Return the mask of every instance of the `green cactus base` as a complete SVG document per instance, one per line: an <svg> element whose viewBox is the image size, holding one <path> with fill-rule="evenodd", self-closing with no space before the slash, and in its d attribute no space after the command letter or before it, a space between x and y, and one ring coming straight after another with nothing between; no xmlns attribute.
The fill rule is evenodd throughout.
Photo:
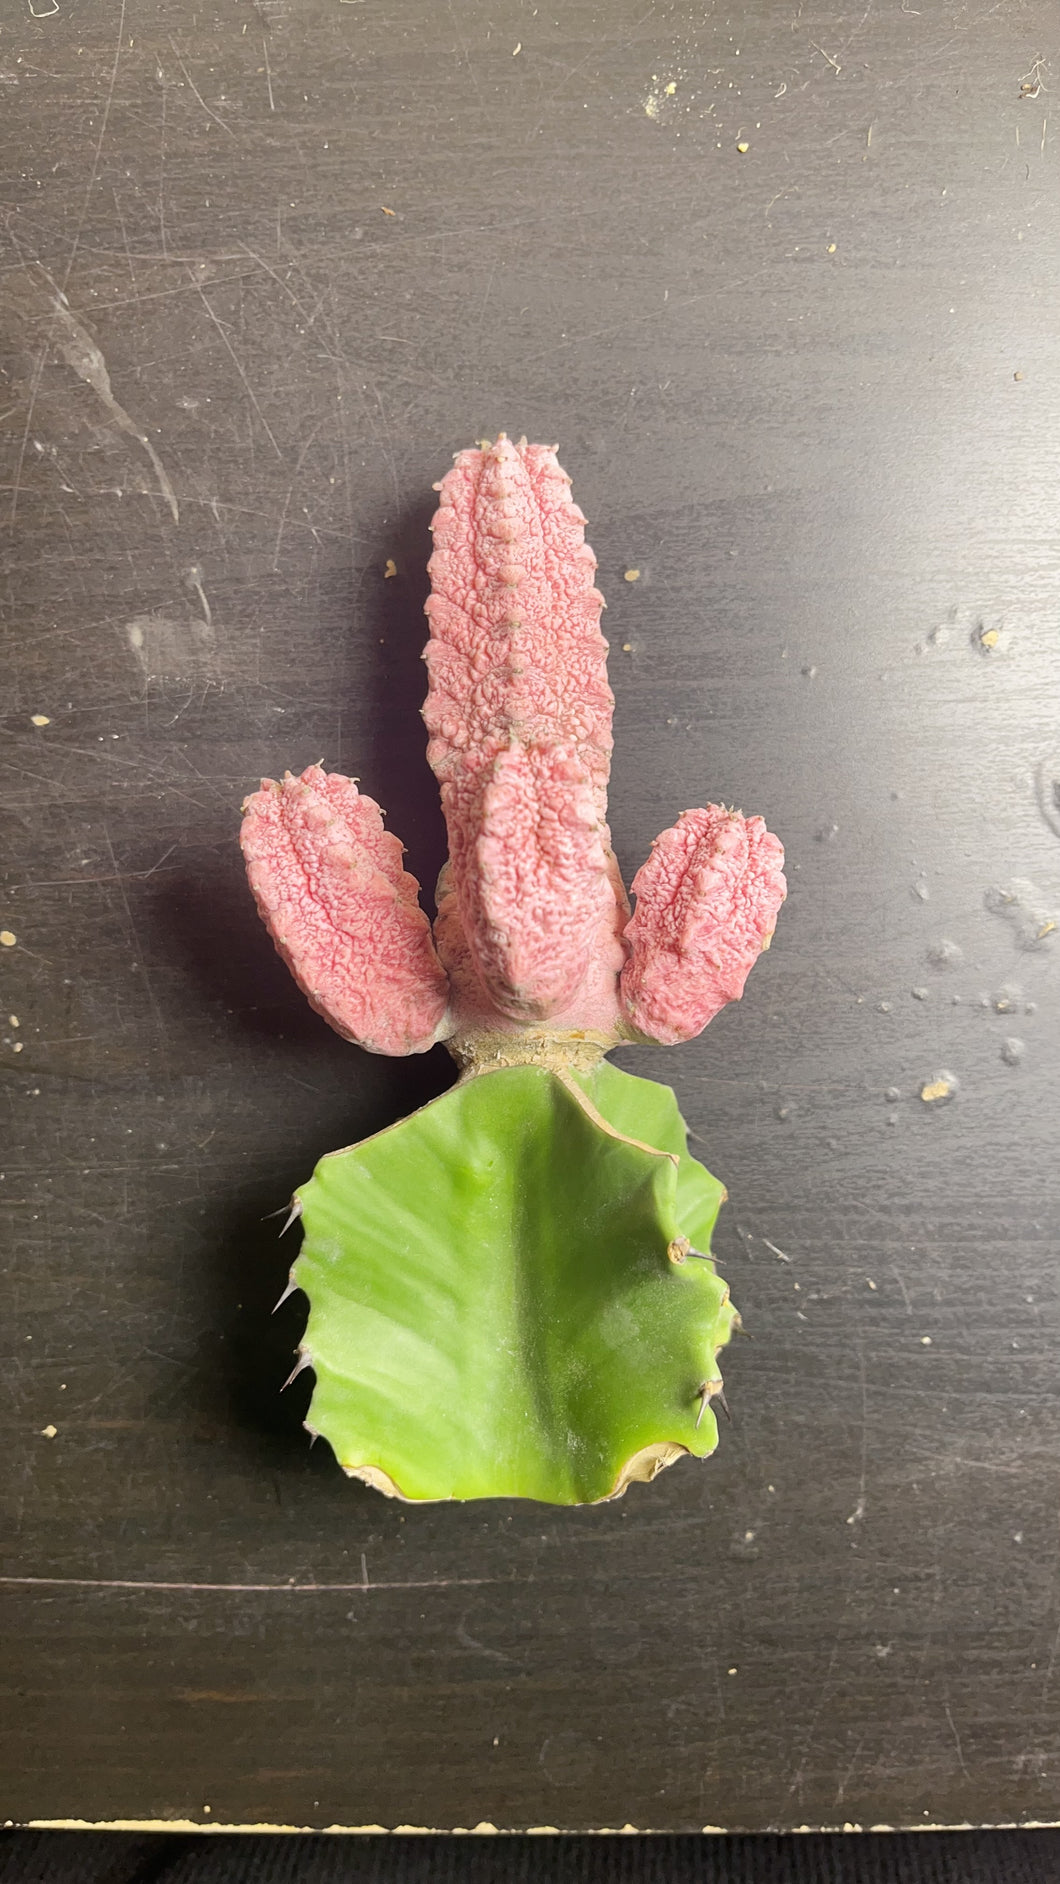
<svg viewBox="0 0 1060 1884"><path fill-rule="evenodd" d="M311 1304L300 1358L317 1377L306 1426L327 1439L345 1471L408 1501L520 1496L556 1505L593 1502L618 1496L634 1478L648 1479L685 1452L707 1457L718 1443L711 1398L722 1390L716 1359L737 1318L706 1254L724 1190L687 1152L686 1131L671 1090L601 1063L591 1073L555 1072L531 1063L469 1077L411 1117L359 1144L324 1157L298 1196L306 1238L291 1275Z"/></svg>

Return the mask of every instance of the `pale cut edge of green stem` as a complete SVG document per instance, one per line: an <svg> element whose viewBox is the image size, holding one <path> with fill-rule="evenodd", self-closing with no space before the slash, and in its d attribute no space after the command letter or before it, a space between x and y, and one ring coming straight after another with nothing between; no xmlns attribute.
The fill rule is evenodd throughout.
<svg viewBox="0 0 1060 1884"><path fill-rule="evenodd" d="M651 1443L633 1455L622 1468L612 1489L602 1497L588 1502L597 1505L613 1501L623 1496L630 1484L640 1481L649 1483L668 1467L689 1454L689 1449L671 1440ZM346 1476L357 1479L388 1496L406 1504L419 1505L443 1502L462 1502L450 1499L409 1498L380 1467L366 1465L358 1467L343 1467Z"/></svg>

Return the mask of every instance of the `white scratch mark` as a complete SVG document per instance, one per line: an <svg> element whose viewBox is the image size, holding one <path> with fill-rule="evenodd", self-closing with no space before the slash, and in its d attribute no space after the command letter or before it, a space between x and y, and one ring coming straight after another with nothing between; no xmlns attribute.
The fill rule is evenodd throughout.
<svg viewBox="0 0 1060 1884"><path fill-rule="evenodd" d="M202 1582L8 1575L0 1577L0 1587L65 1588L193 1593L211 1592L235 1594L256 1593L282 1595L348 1593L362 1592L367 1588L374 1592L416 1589L445 1589L453 1587L478 1587L501 1581L514 1580L482 1577L380 1582L310 1583L264 1583Z"/></svg>
<svg viewBox="0 0 1060 1884"><path fill-rule="evenodd" d="M91 194L97 178L102 147L107 130L119 64L126 12L126 0L122 0L113 63L99 131L88 181L82 202L77 226L64 272L61 294L63 298L77 252ZM55 324L53 319L47 338L36 363L28 403L26 420L15 470L9 521L13 529L16 519L21 477L42 373ZM58 11L57 3L53 10Z"/></svg>
<svg viewBox="0 0 1060 1884"><path fill-rule="evenodd" d="M967 1780L971 1781L972 1777L965 1760L960 1736L948 1700L944 1705L944 1709L953 1737L961 1772Z"/></svg>
<svg viewBox="0 0 1060 1884"><path fill-rule="evenodd" d="M57 349L62 358L81 380L92 388L119 428L139 444L150 460L161 493L165 499L175 522L179 522L179 507L175 493L158 454L146 433L138 427L114 395L103 353L82 324L73 314L57 290L51 331L58 327L65 338L58 341Z"/></svg>
<svg viewBox="0 0 1060 1884"><path fill-rule="evenodd" d="M47 340L35 363L27 404L27 415L14 472L11 504L9 514L9 527L13 529L16 521L19 495L26 452L41 378L48 350Z"/></svg>
<svg viewBox="0 0 1060 1884"><path fill-rule="evenodd" d="M472 1635L466 1625L466 1617L461 1617L456 1629L456 1637L462 1646L469 1648L492 1660L505 1664L515 1663L515 1658L501 1651L491 1648Z"/></svg>
<svg viewBox="0 0 1060 1884"><path fill-rule="evenodd" d="M294 474L283 505L274 548L273 572L277 572L279 568L279 556L290 503L304 461L323 423L323 416L313 428L301 451L295 467Z"/></svg>
<svg viewBox="0 0 1060 1884"><path fill-rule="evenodd" d="M264 34L262 40L270 111L275 112L275 107L267 42Z"/></svg>
<svg viewBox="0 0 1060 1884"><path fill-rule="evenodd" d="M167 81L163 68L159 65L157 76L162 89L162 102L160 132L158 194L158 206L157 211L162 254L164 261L169 259L166 236L164 194L166 149L167 93Z"/></svg>
<svg viewBox="0 0 1060 1884"><path fill-rule="evenodd" d="M206 103L191 77L174 41L171 37L169 42L186 81L189 87L205 113L211 119L230 136L234 138L235 134L229 125L216 114Z"/></svg>
<svg viewBox="0 0 1060 1884"><path fill-rule="evenodd" d="M163 1065L166 1060L167 1037L165 1023L147 966L146 960L125 887L125 877L119 870L108 825L104 819L102 826L104 838L126 919L128 935L139 961L141 977L158 1031Z"/></svg>
<svg viewBox="0 0 1060 1884"><path fill-rule="evenodd" d="M788 1791L789 1799L797 1794L801 1797L804 1779L817 1726L822 1711L831 1694L832 1679L840 1644L840 1632L837 1626L826 1671L818 1691L817 1703L802 1744L796 1769ZM839 1620L840 1624L849 1604L849 1591L844 1592L843 1607Z"/></svg>
<svg viewBox="0 0 1060 1884"><path fill-rule="evenodd" d="M123 240L129 274L134 298L139 305L140 299L140 293L131 252L125 223L116 189L112 185L112 197Z"/></svg>
<svg viewBox="0 0 1060 1884"><path fill-rule="evenodd" d="M205 624L207 628L212 628L212 611L203 584L201 568L196 564L189 570L186 578L188 585L198 596L202 610Z"/></svg>
<svg viewBox="0 0 1060 1884"><path fill-rule="evenodd" d="M861 1438L859 1492L854 1510L846 1520L848 1525L854 1525L863 1519L867 1505L866 1490L867 1464L867 1386L864 1348L859 1346L858 1354L859 1364L861 1411Z"/></svg>
<svg viewBox="0 0 1060 1884"><path fill-rule="evenodd" d="M294 293L287 282L258 254L247 245L244 241L240 240L238 246L259 266L271 277L288 297L310 327L314 324L322 302L318 302L316 312L311 313ZM279 253L279 239L276 247ZM330 354L329 358L336 357Z"/></svg>
<svg viewBox="0 0 1060 1884"><path fill-rule="evenodd" d="M209 316L213 322L234 364L253 407L268 438L277 456L282 460L283 454L262 411L242 365L231 344L222 324L207 298L200 284L193 278L194 285Z"/></svg>
<svg viewBox="0 0 1060 1884"><path fill-rule="evenodd" d="M479 311L476 327L476 332L481 332L487 306L489 302L497 272L498 262L496 258L493 264Z"/></svg>
<svg viewBox="0 0 1060 1884"><path fill-rule="evenodd" d="M1058 1657L1060 1653L1060 1625L1058 1625L1054 1637L1049 1660L1044 1678L1042 1692L1042 1705L1046 1703L1051 1688Z"/></svg>
<svg viewBox="0 0 1060 1884"><path fill-rule="evenodd" d="M858 1741L854 1754L848 1766L839 1783L834 1800L834 1807L838 1808L842 1802L847 1788L858 1763L864 1744L864 1735Z"/></svg>

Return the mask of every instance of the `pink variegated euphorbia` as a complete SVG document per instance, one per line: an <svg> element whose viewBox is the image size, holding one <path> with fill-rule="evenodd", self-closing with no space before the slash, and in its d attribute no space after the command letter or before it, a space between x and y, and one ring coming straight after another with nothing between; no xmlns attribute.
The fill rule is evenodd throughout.
<svg viewBox="0 0 1060 1884"><path fill-rule="evenodd" d="M735 1318L706 1250L722 1189L687 1153L684 1128L669 1090L618 1072L602 1057L618 1043L688 1041L741 992L752 964L770 939L785 890L782 847L759 819L717 806L687 811L657 841L632 882L633 913L612 850L607 814L612 708L593 554L554 449L500 436L493 446L461 451L443 481L432 527L427 755L439 782L449 841L433 929L378 806L349 779L313 766L248 797L241 836L250 883L275 943L313 1005L345 1037L383 1055L416 1054L444 1041L463 1070L458 1086L405 1123L324 1161L296 1199L307 1240L292 1276L312 1301L302 1360L317 1371L309 1424L329 1438L346 1470L389 1492L413 1498L522 1495L564 1502L611 1496L685 1452L707 1453L717 1435L708 1402L722 1391L715 1358ZM407 1420L408 1404L430 1405L429 1441L421 1418ZM610 1381L588 1404L584 1382Z"/></svg>
<svg viewBox="0 0 1060 1884"><path fill-rule="evenodd" d="M687 812L659 838L633 881L633 915L613 853L606 815L613 709L592 550L554 449L501 438L489 449L462 450L443 482L432 528L427 755L440 784L451 854L440 879L433 936L397 839L384 830L379 807L350 780L312 767L250 796L241 834L251 886L278 948L310 1000L341 1034L378 1053L408 1055L447 1040L461 1059L508 1057L542 1038L584 1037L602 1047L642 1039L670 1044L694 1038L726 1003L740 997L750 968L770 939L785 889L782 848L760 819L715 806Z"/></svg>

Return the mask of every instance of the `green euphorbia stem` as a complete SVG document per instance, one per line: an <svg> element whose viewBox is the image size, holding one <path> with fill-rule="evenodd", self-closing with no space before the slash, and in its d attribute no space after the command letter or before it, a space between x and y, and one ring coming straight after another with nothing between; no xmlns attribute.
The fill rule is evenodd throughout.
<svg viewBox="0 0 1060 1884"><path fill-rule="evenodd" d="M687 1152L686 1131L671 1090L600 1063L592 1071L558 1071L531 1063L478 1073L402 1122L347 1150L325 1156L299 1195L306 1240L291 1276L311 1302L301 1358L317 1375L307 1425L328 1439L345 1471L411 1500L525 1497L562 1505L607 1499L686 1452L706 1457L718 1442L710 1400L722 1391L716 1359L736 1320L725 1286L706 1257L723 1187Z"/></svg>

